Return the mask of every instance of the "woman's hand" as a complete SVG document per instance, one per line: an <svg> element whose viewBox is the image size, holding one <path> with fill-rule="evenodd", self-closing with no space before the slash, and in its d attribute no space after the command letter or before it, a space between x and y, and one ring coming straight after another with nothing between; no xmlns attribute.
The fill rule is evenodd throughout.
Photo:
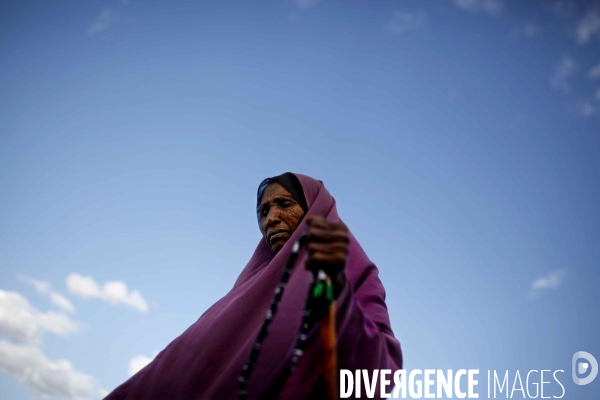
<svg viewBox="0 0 600 400"><path fill-rule="evenodd" d="M344 272L346 257L348 253L349 238L347 226L342 223L330 222L326 221L322 216L310 215L307 219L308 230L307 241L308 258L306 268L312 270L317 270L321 269L331 277L334 290L334 297L337 297L343 288L345 283L345 276Z"/></svg>

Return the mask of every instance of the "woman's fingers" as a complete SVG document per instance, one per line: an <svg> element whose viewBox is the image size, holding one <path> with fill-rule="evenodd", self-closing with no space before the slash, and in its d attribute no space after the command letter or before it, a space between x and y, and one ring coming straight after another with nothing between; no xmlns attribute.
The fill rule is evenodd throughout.
<svg viewBox="0 0 600 400"><path fill-rule="evenodd" d="M336 242L348 243L349 241L348 233L346 228L342 226L330 227L327 228L314 226L309 226L307 238L309 242L335 243Z"/></svg>
<svg viewBox="0 0 600 400"><path fill-rule="evenodd" d="M311 215L307 216L307 222L308 224L325 222L325 220L322 216L318 215Z"/></svg>
<svg viewBox="0 0 600 400"><path fill-rule="evenodd" d="M348 247L346 243L342 242L327 243L315 242L308 242L307 249L310 256L319 255L323 256L336 257L340 254L343 258L347 255Z"/></svg>
<svg viewBox="0 0 600 400"><path fill-rule="evenodd" d="M312 215L307 217L308 230L307 235L307 244L308 258L305 267L312 271L321 269L330 276L333 282L334 294L334 298L337 298L344 286L346 280L344 271L346 259L348 253L349 239L348 229L345 224L338 222L330 222L319 216Z"/></svg>
<svg viewBox="0 0 600 400"><path fill-rule="evenodd" d="M349 239L347 227L343 223L326 221L323 217L317 216L310 216L307 220L309 226L307 238L307 248L309 255L306 266L310 269L322 269L332 276L336 275L343 271L348 251L348 247Z"/></svg>
<svg viewBox="0 0 600 400"><path fill-rule="evenodd" d="M307 239L310 241L327 242L334 242L338 241L349 242L347 226L340 222L332 222L326 221L323 217L312 215L307 218L308 230L308 235Z"/></svg>

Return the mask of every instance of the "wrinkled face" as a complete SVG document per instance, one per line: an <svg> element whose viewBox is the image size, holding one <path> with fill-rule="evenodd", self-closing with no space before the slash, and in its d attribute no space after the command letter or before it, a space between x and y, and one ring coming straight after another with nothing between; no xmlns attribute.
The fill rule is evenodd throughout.
<svg viewBox="0 0 600 400"><path fill-rule="evenodd" d="M263 236L273 252L277 253L289 239L298 226L304 215L304 211L300 205L288 191L279 183L273 182L266 187L263 193L259 209L260 213L260 228Z"/></svg>

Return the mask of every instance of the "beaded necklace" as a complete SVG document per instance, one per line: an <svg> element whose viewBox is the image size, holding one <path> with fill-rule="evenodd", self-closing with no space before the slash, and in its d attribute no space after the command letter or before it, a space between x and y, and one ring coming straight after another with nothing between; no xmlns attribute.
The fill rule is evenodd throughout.
<svg viewBox="0 0 600 400"><path fill-rule="evenodd" d="M331 280L323 271L313 271L300 327L292 357L285 369L283 379L287 378L294 369L305 348L307 336L310 330L319 319L326 318L321 327L321 333L325 356L325 378L327 383L329 396L333 399L337 398L336 372L337 366L335 324L335 305ZM274 297L247 361L244 365L240 374L238 384L238 395L241 400L246 400L248 396L248 388L247 383L260 351L263 342L267 335L267 330L277 311L281 299L299 253L306 240L306 232L293 245L291 253L280 280L275 290Z"/></svg>

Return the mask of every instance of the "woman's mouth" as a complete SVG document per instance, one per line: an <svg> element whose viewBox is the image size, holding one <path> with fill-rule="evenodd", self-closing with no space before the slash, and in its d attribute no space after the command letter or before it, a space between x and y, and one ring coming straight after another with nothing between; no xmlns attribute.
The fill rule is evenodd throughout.
<svg viewBox="0 0 600 400"><path fill-rule="evenodd" d="M275 242L282 239L287 235L287 231L283 230L279 230L271 233L269 233L268 240L271 245Z"/></svg>

